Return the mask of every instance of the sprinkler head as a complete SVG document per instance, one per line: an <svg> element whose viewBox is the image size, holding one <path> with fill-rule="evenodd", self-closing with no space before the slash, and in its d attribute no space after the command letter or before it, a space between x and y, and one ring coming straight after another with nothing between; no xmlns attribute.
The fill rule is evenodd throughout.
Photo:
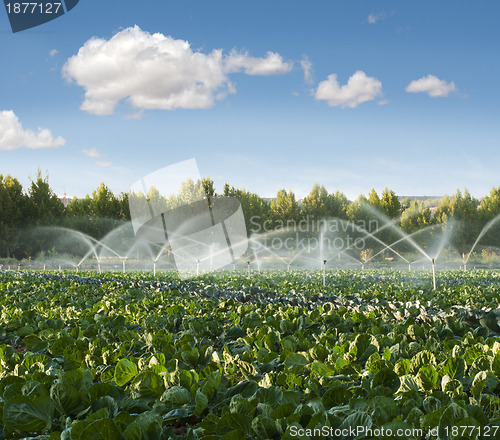
<svg viewBox="0 0 500 440"><path fill-rule="evenodd" d="M323 260L323 264L326 265L327 261L328 260Z"/></svg>

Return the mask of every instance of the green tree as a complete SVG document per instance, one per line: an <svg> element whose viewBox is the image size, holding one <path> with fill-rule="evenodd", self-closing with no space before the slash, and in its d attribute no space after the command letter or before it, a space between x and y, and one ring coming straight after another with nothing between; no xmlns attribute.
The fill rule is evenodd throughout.
<svg viewBox="0 0 500 440"><path fill-rule="evenodd" d="M483 198L479 207L479 216L482 228L488 225L484 235L480 243L500 248L500 187L496 188L492 188L489 195Z"/></svg>
<svg viewBox="0 0 500 440"><path fill-rule="evenodd" d="M380 210L382 209L380 197L378 195L375 189L372 189L368 195L368 203L374 208L378 210Z"/></svg>
<svg viewBox="0 0 500 440"><path fill-rule="evenodd" d="M97 189L93 191L92 196L92 201L91 205L92 215L96 217L112 219L120 219L121 215L121 209L120 204L118 200L109 188L102 182Z"/></svg>
<svg viewBox="0 0 500 440"><path fill-rule="evenodd" d="M491 220L500 215L500 187L496 188L492 188L489 195L483 198L481 202L479 207L482 220L485 223Z"/></svg>
<svg viewBox="0 0 500 440"><path fill-rule="evenodd" d="M224 185L223 194L226 197L234 197L240 201L245 219L247 232L250 235L255 232L262 232L268 226L266 222L270 217L270 204L265 200L256 194L251 193L244 189L236 189L227 183Z"/></svg>
<svg viewBox="0 0 500 440"><path fill-rule="evenodd" d="M15 254L18 248L21 229L25 224L24 213L26 206L26 198L22 186L17 179L13 179L9 174L5 178L0 174L0 257L10 257Z"/></svg>
<svg viewBox="0 0 500 440"><path fill-rule="evenodd" d="M301 212L294 193L290 189L288 192L284 189L280 189L277 194L276 199L271 202L271 216L275 223L283 225L292 222L299 223L301 216Z"/></svg>
<svg viewBox="0 0 500 440"><path fill-rule="evenodd" d="M44 178L38 169L36 179L32 180L29 188L25 214L27 230L22 234L21 247L20 251L27 256L34 257L42 251L51 250L58 237L58 232L54 229L50 229L51 226L61 226L64 213L64 206L62 202L50 187L47 174Z"/></svg>
<svg viewBox="0 0 500 440"><path fill-rule="evenodd" d="M366 207L368 203L368 199L364 195L360 195L357 199L350 203L346 211L347 216L349 221L356 224L366 223L367 224L372 217Z"/></svg>
<svg viewBox="0 0 500 440"><path fill-rule="evenodd" d="M479 201L471 196L467 189L465 189L463 196L459 189L451 199L449 196L444 197L438 205L435 217L437 222L443 223L447 223L453 220L452 226L453 232L451 238L451 243L463 257L469 252L481 229L481 224L478 212Z"/></svg>
<svg viewBox="0 0 500 440"><path fill-rule="evenodd" d="M402 229L405 233L410 234L429 226L432 224L432 215L430 209L426 207L424 202L420 202L416 200L414 200L405 211L403 211L400 224Z"/></svg>
<svg viewBox="0 0 500 440"><path fill-rule="evenodd" d="M92 209L92 198L88 195L83 198L73 198L68 204L65 211L66 215L64 221L64 226L70 229L76 230L95 238L99 238L99 231L96 225L96 222L93 216Z"/></svg>
<svg viewBox="0 0 500 440"><path fill-rule="evenodd" d="M446 223L452 219L451 198L449 195L445 195L439 202L437 206L436 211L434 215L434 219L436 223Z"/></svg>
<svg viewBox="0 0 500 440"><path fill-rule="evenodd" d="M320 186L317 184L315 184L312 189L308 196L305 197L302 202L302 211L305 216L308 216L310 221L318 220L323 219L329 216L329 196L327 191L324 186Z"/></svg>
<svg viewBox="0 0 500 440"><path fill-rule="evenodd" d="M211 179L207 178L203 178L201 183L206 197L207 197L209 206L212 206L217 196L215 189L214 183Z"/></svg>
<svg viewBox="0 0 500 440"><path fill-rule="evenodd" d="M347 219L348 217L347 212L350 202L344 194L339 191L334 192L329 194L327 204L328 216L337 218L342 219Z"/></svg>
<svg viewBox="0 0 500 440"><path fill-rule="evenodd" d="M401 205L397 196L394 191L390 190L386 187L382 192L382 196L379 200L380 209L385 215L391 219L397 218L401 213Z"/></svg>
<svg viewBox="0 0 500 440"><path fill-rule="evenodd" d="M120 217L122 220L129 221L131 220L130 212L129 199L129 194L127 193L121 193L119 199L118 197L120 208Z"/></svg>
<svg viewBox="0 0 500 440"><path fill-rule="evenodd" d="M27 207L28 222L32 225L52 225L57 223L57 220L63 216L64 206L62 202L50 187L48 180L48 173L44 179L40 170L38 170L36 179L31 181L31 185L28 194L29 197Z"/></svg>
<svg viewBox="0 0 500 440"><path fill-rule="evenodd" d="M64 224L71 229L77 230L97 239L101 238L115 228L120 225L123 220L127 220L126 215L130 216L128 205L128 195L121 195L126 198L126 202L122 199L117 198L105 184L101 183L92 193L92 198L88 195L80 199L75 198L70 201L66 208L66 216ZM124 206L125 202L127 206Z"/></svg>

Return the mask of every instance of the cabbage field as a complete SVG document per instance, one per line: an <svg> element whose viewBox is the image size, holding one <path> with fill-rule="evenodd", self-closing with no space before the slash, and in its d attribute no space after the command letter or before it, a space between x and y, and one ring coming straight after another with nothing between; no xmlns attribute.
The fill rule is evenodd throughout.
<svg viewBox="0 0 500 440"><path fill-rule="evenodd" d="M211 273L193 280L180 281L175 273L163 273L153 278L151 273L44 273L0 272L0 438L100 440L193 439L213 440L345 438L458 439L500 439L500 271L440 271L437 290L432 290L432 280L427 272L365 271L327 271L325 288L320 271L241 273Z"/></svg>

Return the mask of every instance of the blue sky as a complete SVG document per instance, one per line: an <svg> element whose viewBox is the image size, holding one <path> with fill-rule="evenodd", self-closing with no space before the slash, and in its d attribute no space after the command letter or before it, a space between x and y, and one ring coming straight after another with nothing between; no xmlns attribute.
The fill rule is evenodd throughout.
<svg viewBox="0 0 500 440"><path fill-rule="evenodd" d="M440 195L467 187L478 198L500 184L500 130L498 100L500 96L499 5L498 1L312 1L236 1L81 0L77 7L60 18L33 29L12 34L6 12L0 9L0 174L12 174L26 186L38 167L49 172L49 183L58 194L84 196L104 181L115 193L126 191L137 179L157 169L190 158L196 158L202 175L213 178L219 191L225 182L271 198L281 188L291 189L301 198L318 182L331 191L340 190L351 198L388 187L399 194Z"/></svg>

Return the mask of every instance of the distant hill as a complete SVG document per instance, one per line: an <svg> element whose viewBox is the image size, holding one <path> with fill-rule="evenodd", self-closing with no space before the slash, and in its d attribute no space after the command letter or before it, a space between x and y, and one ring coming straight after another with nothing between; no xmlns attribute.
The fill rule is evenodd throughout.
<svg viewBox="0 0 500 440"><path fill-rule="evenodd" d="M427 195L420 196L402 195L397 198L401 201L407 198L408 198L411 200L424 201L431 200L436 201L440 200L443 196L425 196Z"/></svg>

